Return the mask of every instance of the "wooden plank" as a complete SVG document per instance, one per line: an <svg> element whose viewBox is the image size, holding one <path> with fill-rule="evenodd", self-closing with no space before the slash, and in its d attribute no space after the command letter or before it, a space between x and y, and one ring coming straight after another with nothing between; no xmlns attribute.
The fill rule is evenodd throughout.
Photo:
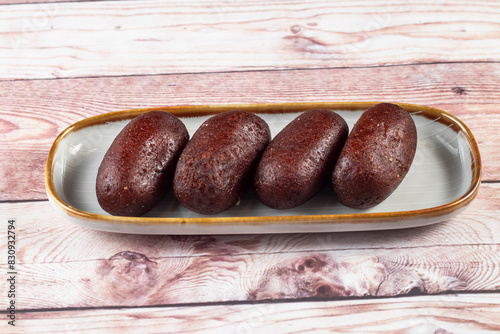
<svg viewBox="0 0 500 334"><path fill-rule="evenodd" d="M500 263L499 184L484 184L479 197L468 210L448 222L419 228L391 231L316 234L205 236L142 236L97 232L63 221L49 207L48 202L1 204L1 210L16 220L18 267L18 285L21 292L16 302L20 309L36 309L72 307L135 306L276 299L329 298L356 296L382 296L403 295L408 293L431 294L449 291L492 291L500 289ZM6 231L0 231L0 249L6 249ZM7 272L6 259L1 258L0 271ZM8 281L0 281L0 290L6 292ZM0 301L0 308L6 307L7 298Z"/></svg>
<svg viewBox="0 0 500 334"><path fill-rule="evenodd" d="M414 3L388 3L384 1L299 1L253 2L203 1L165 2L136 0L120 2L118 7L114 1L55 2L51 3L9 5L8 10L0 11L0 55L0 78L7 79L58 78L113 75L183 73L225 71L245 71L251 69L274 69L368 66L438 62L498 61L500 52L499 8L495 0L476 2L472 4L447 1L424 0Z"/></svg>
<svg viewBox="0 0 500 334"><path fill-rule="evenodd" d="M97 114L124 109L176 105L318 101L387 101L404 102L435 106L460 117L469 127L478 141L483 160L483 180L500 180L500 167L496 162L500 160L500 133L494 129L500 128L500 117L497 111L500 100L500 63L461 63L457 64L437 64L405 66L317 70L277 71L173 75L118 77L0 82L0 134L0 200L46 199L43 178L46 158L50 147L57 135L72 123Z"/></svg>
<svg viewBox="0 0 500 334"><path fill-rule="evenodd" d="M435 296L371 299L357 299L309 302L251 304L160 307L75 310L61 310L19 313L15 330L2 323L3 333L16 333L20 330L31 333L64 333L69 330L73 333L90 332L94 333L127 332L156 333L160 332L179 333L308 333L326 332L347 333L459 333L497 333L500 329L500 293L482 294L439 295Z"/></svg>
<svg viewBox="0 0 500 334"><path fill-rule="evenodd" d="M67 262L47 264L19 265L17 286L28 293L20 293L16 301L19 310L28 309L159 305L172 304L244 301L248 300L257 301L272 299L336 298L343 297L389 296L411 294L431 294L454 291L494 291L500 288L500 246L469 246L431 247L419 252L420 256L414 255L416 248L394 251L325 251L310 253L288 253L227 256L149 259L138 253L122 252L107 260L80 262ZM1 302L3 308L7 307L8 299Z"/></svg>
<svg viewBox="0 0 500 334"><path fill-rule="evenodd" d="M148 259L141 254L126 251L117 254L106 260L79 262L44 263L18 266L17 287L21 292L16 297L17 310L97 307L136 306L274 300L289 300L360 297L379 297L412 294L424 295L448 292L473 291L497 291L500 287L500 245L462 246L458 245L394 250L318 251L311 253L283 253L247 255ZM4 298L0 303L3 310L8 306L9 299ZM7 283L1 282L1 287L8 291Z"/></svg>

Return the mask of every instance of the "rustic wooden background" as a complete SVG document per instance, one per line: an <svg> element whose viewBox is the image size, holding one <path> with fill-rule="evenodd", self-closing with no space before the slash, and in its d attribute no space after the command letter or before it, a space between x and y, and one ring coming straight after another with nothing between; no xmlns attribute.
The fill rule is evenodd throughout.
<svg viewBox="0 0 500 334"><path fill-rule="evenodd" d="M383 333L494 333L500 331L500 108L500 4L497 0L343 1L278 1L196 0L171 2L150 0L96 1L0 0L0 220L0 333L157 332L300 333L316 331ZM425 227L393 231L315 234L207 236L143 236L98 232L75 225L59 217L46 199L43 175L47 153L56 136L67 126L89 116L122 109L176 105L282 102L301 101L397 101L433 106L456 115L467 124L477 139L483 160L483 177L478 197L465 212L448 221ZM17 327L7 325L7 219L16 219L18 243Z"/></svg>

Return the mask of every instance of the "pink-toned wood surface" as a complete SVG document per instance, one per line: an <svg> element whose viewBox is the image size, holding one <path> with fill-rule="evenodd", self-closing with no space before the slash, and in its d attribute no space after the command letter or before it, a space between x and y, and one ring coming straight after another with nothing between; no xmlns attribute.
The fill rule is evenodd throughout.
<svg viewBox="0 0 500 334"><path fill-rule="evenodd" d="M0 333L219 332L228 333L313 332L420 333L494 333L500 331L500 86L500 5L495 1L313 1L80 1L0 1L0 285ZM479 145L483 166L482 183L477 197L468 209L452 219L425 227L388 231L309 234L158 236L106 233L78 226L62 218L48 202L43 179L47 153L57 135L72 123L102 113L133 108L186 105L285 102L304 101L388 101L413 103L436 107L457 116L470 128ZM14 218L16 226L16 327L9 325L8 222Z"/></svg>
<svg viewBox="0 0 500 334"><path fill-rule="evenodd" d="M131 75L172 73L337 67L392 65L418 63L496 61L500 52L499 8L494 0L471 4L467 2L441 3L431 0L410 2L364 1L360 2L340 1L248 1L191 1L176 2L136 0L117 3L110 1L58 2L27 5L10 4L9 9L0 13L0 42L9 47L1 52L6 55L0 65L0 78L13 79L83 77L101 75Z"/></svg>

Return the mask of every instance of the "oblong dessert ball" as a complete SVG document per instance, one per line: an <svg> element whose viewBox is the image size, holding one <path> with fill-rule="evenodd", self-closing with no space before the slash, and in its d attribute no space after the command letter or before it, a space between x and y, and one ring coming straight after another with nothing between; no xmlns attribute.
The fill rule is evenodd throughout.
<svg viewBox="0 0 500 334"><path fill-rule="evenodd" d="M276 209L290 209L305 203L328 184L336 161L348 135L348 125L342 117L331 110L317 109L304 112L293 120L275 136L264 152L256 171L254 179L254 189L257 199L266 206Z"/></svg>
<svg viewBox="0 0 500 334"><path fill-rule="evenodd" d="M269 126L261 117L249 112L235 110L225 112L212 116L201 125L194 134L182 153L176 168L173 186L175 196L180 203L189 210L199 213L210 215L220 213L234 206L245 192L251 185L255 169L261 156L271 137Z"/></svg>
<svg viewBox="0 0 500 334"><path fill-rule="evenodd" d="M156 205L171 188L176 165L181 152L189 140L189 135L187 129L180 119L169 113L161 111L151 111L138 116L130 121L117 136L107 151L99 167L96 182L96 191L98 202L105 211L113 215L122 216L142 216Z"/></svg>
<svg viewBox="0 0 500 334"><path fill-rule="evenodd" d="M415 124L408 112L398 105L387 103L382 103L373 106L366 110L360 117L353 128L338 159L332 175L332 185L337 198L341 203L349 207L359 209L366 209L378 205L394 192L406 175L412 163L417 148L417 133Z"/></svg>

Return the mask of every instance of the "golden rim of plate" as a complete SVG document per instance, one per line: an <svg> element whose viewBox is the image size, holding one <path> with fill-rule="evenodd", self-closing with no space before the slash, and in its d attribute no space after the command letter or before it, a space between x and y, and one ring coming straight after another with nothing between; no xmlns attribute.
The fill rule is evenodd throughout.
<svg viewBox="0 0 500 334"><path fill-rule="evenodd" d="M467 191L459 198L443 205L424 209L392 212L358 213L318 215L265 216L235 217L215 217L211 216L199 217L127 217L96 214L78 210L62 200L56 192L52 176L54 158L60 143L68 134L86 127L101 124L108 122L130 119L148 111L157 110L169 112L181 118L209 115L231 110L242 110L257 113L286 113L297 112L314 109L349 110L356 111L365 110L372 106L382 102L300 102L296 103L231 104L221 105L195 105L169 106L153 108L130 109L102 114L87 118L73 124L60 133L54 142L49 152L46 164L45 177L46 191L51 200L64 210L68 216L83 220L116 224L153 225L192 225L217 226L245 224L249 225L292 224L371 223L392 222L419 218L424 219L428 218L446 216L469 205L477 195L481 181L481 160L477 143L473 135L466 125L458 118L444 111L435 108L414 104L390 102L399 105L409 112L418 112L425 117L435 119L450 126L456 132L463 132L468 142L472 159L472 181Z"/></svg>

